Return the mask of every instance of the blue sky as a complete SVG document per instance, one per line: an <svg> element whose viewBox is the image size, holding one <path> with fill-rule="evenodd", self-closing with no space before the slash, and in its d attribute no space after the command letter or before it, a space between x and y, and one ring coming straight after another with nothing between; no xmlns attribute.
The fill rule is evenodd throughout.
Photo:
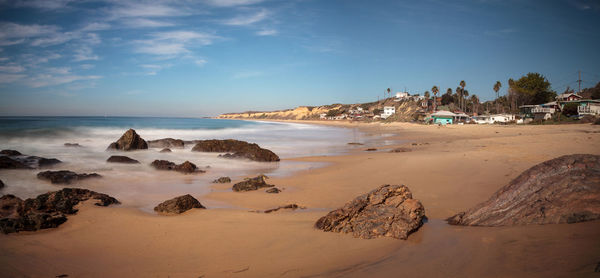
<svg viewBox="0 0 600 278"><path fill-rule="evenodd" d="M444 93L447 88L456 88L461 79L466 81L469 92L485 100L493 98L493 85L497 79L506 85L508 78L517 78L528 72L540 72L548 78L556 91L562 92L567 86L576 87L577 70L583 71L584 87L590 87L600 81L600 2L584 0L528 1L465 0L461 1L424 0L420 1L350 1L270 0L138 1L0 0L0 115L210 116L226 112L284 109L302 105L368 102L382 96L385 88L421 94L436 84ZM504 85L500 93L507 93Z"/></svg>

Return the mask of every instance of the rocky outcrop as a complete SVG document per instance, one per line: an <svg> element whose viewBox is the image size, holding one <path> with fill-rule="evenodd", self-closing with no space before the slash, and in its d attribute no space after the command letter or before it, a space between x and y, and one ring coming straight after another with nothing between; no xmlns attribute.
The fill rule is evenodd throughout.
<svg viewBox="0 0 600 278"><path fill-rule="evenodd" d="M232 180L228 177L221 177L212 181L214 182L212 183L230 183L231 181Z"/></svg>
<svg viewBox="0 0 600 278"><path fill-rule="evenodd" d="M112 155L114 156L110 156L107 160L107 162L112 163L116 163L133 164L137 164L141 163L137 160L130 158L126 156Z"/></svg>
<svg viewBox="0 0 600 278"><path fill-rule="evenodd" d="M421 203L417 200L412 198L410 190L405 185L383 185L378 188L366 194L359 196L339 209L333 211L321 218L316 222L315 227L324 231L350 233L355 237L367 239L385 236L401 239L406 239L409 234L417 230L422 224L425 217L425 210Z"/></svg>
<svg viewBox="0 0 600 278"><path fill-rule="evenodd" d="M120 137L118 141L111 143L107 149L108 150L117 150L128 151L144 149L148 149L148 145L146 141L139 136L133 129L129 129Z"/></svg>
<svg viewBox="0 0 600 278"><path fill-rule="evenodd" d="M270 150L262 148L256 144L232 139L220 140L212 139L214 140L208 140L198 141L196 145L192 149L192 151L203 152L215 152L227 153L229 154L223 157L229 158L246 158L254 161L267 162L272 162L280 160L278 156Z"/></svg>
<svg viewBox="0 0 600 278"><path fill-rule="evenodd" d="M559 157L536 165L527 170L492 195L490 199L466 211L453 216L447 219L449 224L458 225L481 226L500 226L538 224L571 223L600 219L600 155L574 154Z"/></svg>
<svg viewBox="0 0 600 278"><path fill-rule="evenodd" d="M179 214L194 208L205 209L205 207L196 199L187 193L186 195L180 196L166 201L156 206L154 209L157 212L166 213L170 213Z"/></svg>
<svg viewBox="0 0 600 278"><path fill-rule="evenodd" d="M184 141L179 139L167 138L162 138L164 139L160 139L147 141L149 147L152 148L184 148Z"/></svg>
<svg viewBox="0 0 600 278"><path fill-rule="evenodd" d="M90 199L99 200L94 205L101 206L107 206L113 204L119 204L118 200L110 196L85 189L73 188L64 188L64 189L39 195L35 198L23 200L13 195L5 195L0 198L0 230L4 233L10 233L22 231L33 231L50 228L54 228L67 221L67 215L74 214L78 211L73 207L83 201Z"/></svg>
<svg viewBox="0 0 600 278"><path fill-rule="evenodd" d="M268 177L264 175L259 175L259 176L252 178L247 178L243 181L235 184L233 185L232 190L236 192L257 190L261 188L270 187L274 187L274 185L268 184L264 180L269 178Z"/></svg>
<svg viewBox="0 0 600 278"><path fill-rule="evenodd" d="M270 188L265 191L267 193L276 194L281 192L281 190L275 187L271 188Z"/></svg>
<svg viewBox="0 0 600 278"><path fill-rule="evenodd" d="M64 143L64 146L67 147L82 147L80 144L76 143Z"/></svg>
<svg viewBox="0 0 600 278"><path fill-rule="evenodd" d="M0 169L33 169L47 167L52 166L61 162L60 160L53 158L48 158L33 156L24 155L17 151L13 150L2 150L0 153Z"/></svg>
<svg viewBox="0 0 600 278"><path fill-rule="evenodd" d="M168 148L165 148L161 150L160 153L168 153L172 152L172 150Z"/></svg>
<svg viewBox="0 0 600 278"><path fill-rule="evenodd" d="M96 173L89 173L91 174L86 173L80 174L70 171L64 170L58 171L47 171L41 172L37 174L37 178L45 180L49 180L53 184L71 184L72 182L76 182L82 180L92 178L100 178L101 176Z"/></svg>
<svg viewBox="0 0 600 278"><path fill-rule="evenodd" d="M5 186L5 185L1 179L0 181L0 189L4 188Z"/></svg>
<svg viewBox="0 0 600 278"><path fill-rule="evenodd" d="M178 165L173 162L172 162L165 160L156 160L151 163L151 166L158 170L172 170L187 174L190 173L204 173L205 171L198 169L196 165L188 161L186 161L183 163Z"/></svg>

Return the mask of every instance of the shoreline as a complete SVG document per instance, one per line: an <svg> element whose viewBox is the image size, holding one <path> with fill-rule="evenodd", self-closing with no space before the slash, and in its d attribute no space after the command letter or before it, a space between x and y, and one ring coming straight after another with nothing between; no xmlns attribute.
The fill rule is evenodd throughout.
<svg viewBox="0 0 600 278"><path fill-rule="evenodd" d="M42 276L66 274L73 276L185 277L205 275L209 277L299 277L303 276L388 277L400 271L409 276L482 276L489 275L518 277L571 276L591 275L600 254L600 221L571 224L494 228L449 226L443 219L485 200L494 192L526 169L538 163L564 154L579 153L600 154L600 127L596 126L475 126L440 127L401 124L386 126L358 126L377 135L379 130L395 134L388 139L403 138L403 143L377 147L378 152L365 152L361 148L344 155L291 158L290 161L309 161L329 163L324 167L302 170L286 177L273 177L267 181L285 189L281 194L269 194L259 191L241 193L219 190L229 188L231 184L210 186L215 189L198 199L204 204L206 200L223 201L241 209L222 208L190 211L178 216L161 216L147 215L132 208L115 207L97 208L86 201L79 212L58 228L31 233L0 235L0 271L6 274ZM415 198L423 202L429 221L405 241L386 238L367 240L354 238L350 235L324 232L313 228L314 222L329 211L378 186L385 184L407 184ZM287 211L265 214L247 211L272 208L290 203L308 206L307 210ZM410 152L390 153L386 150L397 147L410 148Z"/></svg>

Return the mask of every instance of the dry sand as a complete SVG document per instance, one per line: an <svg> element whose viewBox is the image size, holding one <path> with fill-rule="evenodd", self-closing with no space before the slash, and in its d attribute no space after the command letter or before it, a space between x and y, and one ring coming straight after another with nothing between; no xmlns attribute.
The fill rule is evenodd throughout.
<svg viewBox="0 0 600 278"><path fill-rule="evenodd" d="M193 210L178 216L157 216L126 207L97 208L88 203L83 204L80 211L59 228L30 233L0 235L0 277L53 277L64 273L72 277L425 277L596 277L594 270L600 261L600 221L574 224L490 228L449 226L442 220L485 200L494 192L526 169L540 162L565 154L582 153L600 154L600 126L585 125L531 126L452 126L442 127L407 124L363 124L326 122L330 124L359 128L370 134L396 134L385 139L396 144L378 147L377 152L366 152L360 147L346 155L298 158L294 160L327 162L329 166L303 171L293 176L268 180L284 191L278 194L267 194L262 191L239 193L226 190L231 184L213 186L213 191L207 195L196 197L202 202L226 202L239 209L221 209ZM314 222L329 211L382 184L405 184L424 205L429 221L406 241L387 238L368 240L354 238L350 235L324 232L313 228ZM249 211L267 209L291 203L307 206L307 210L283 211L267 214ZM395 147L410 148L411 152L389 153Z"/></svg>

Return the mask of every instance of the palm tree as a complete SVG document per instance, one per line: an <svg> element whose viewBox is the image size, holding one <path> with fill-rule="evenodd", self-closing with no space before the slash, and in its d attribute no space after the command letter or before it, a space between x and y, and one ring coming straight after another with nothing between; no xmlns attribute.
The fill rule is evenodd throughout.
<svg viewBox="0 0 600 278"><path fill-rule="evenodd" d="M429 105L428 107L428 101L430 97L430 93L429 91L425 91L424 94L425 99L427 106L427 112L428 110Z"/></svg>
<svg viewBox="0 0 600 278"><path fill-rule="evenodd" d="M461 88L461 92L460 97L461 103L465 102L463 100L463 95L464 89L466 86L466 82L463 80L461 80L459 84ZM464 105L462 109L463 111L464 109Z"/></svg>
<svg viewBox="0 0 600 278"><path fill-rule="evenodd" d="M434 103L433 101L434 105L433 105L434 107L434 112L436 111L437 101L437 95L439 91L438 87L437 86L433 86L432 89L432 91L434 95Z"/></svg>
<svg viewBox="0 0 600 278"><path fill-rule="evenodd" d="M464 102L464 110L463 112L467 113L466 109L467 111L467 98L469 95L469 94L468 90L462 90L462 92L464 99L463 104Z"/></svg>
<svg viewBox="0 0 600 278"><path fill-rule="evenodd" d="M502 86L500 81L497 81L494 85L493 90L495 91L496 95L496 101L495 99L496 105L496 113L499 113L499 108L498 103L499 93L498 93L501 87Z"/></svg>
<svg viewBox="0 0 600 278"><path fill-rule="evenodd" d="M387 92L390 97L391 97L391 89L389 88L387 88Z"/></svg>
<svg viewBox="0 0 600 278"><path fill-rule="evenodd" d="M478 100L477 94L476 96L475 94L471 96L471 100L473 107L473 112L479 114L477 109L475 108L477 107L479 103L479 98Z"/></svg>

